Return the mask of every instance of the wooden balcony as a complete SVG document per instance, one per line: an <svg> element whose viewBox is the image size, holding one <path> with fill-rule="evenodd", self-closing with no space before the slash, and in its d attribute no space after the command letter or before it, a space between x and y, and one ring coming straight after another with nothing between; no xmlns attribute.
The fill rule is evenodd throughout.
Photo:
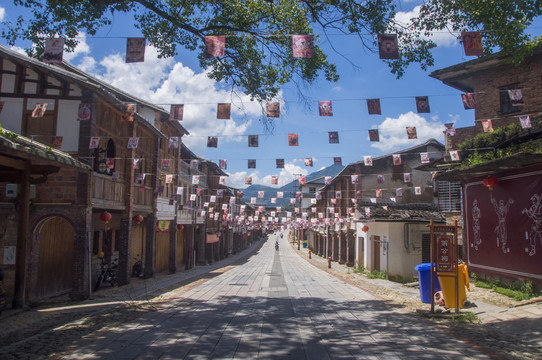
<svg viewBox="0 0 542 360"><path fill-rule="evenodd" d="M121 181L112 181L111 176L100 174L95 172L93 173L92 188L92 202L95 207L122 210L125 206L125 184Z"/></svg>

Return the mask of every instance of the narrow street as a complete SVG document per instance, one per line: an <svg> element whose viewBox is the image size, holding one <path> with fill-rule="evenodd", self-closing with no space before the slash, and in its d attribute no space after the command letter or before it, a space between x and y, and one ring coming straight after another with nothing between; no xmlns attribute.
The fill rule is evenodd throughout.
<svg viewBox="0 0 542 360"><path fill-rule="evenodd" d="M48 333L44 336L20 344L20 351L10 352L17 358L33 357L75 359L320 359L451 359L460 357L478 359L490 358L466 344L437 329L427 320L414 314L405 312L312 266L298 255L287 242L286 237L271 235L259 251L243 263L197 286L168 293L166 299L153 308L107 319L105 315L100 316L107 325L91 331L78 331L77 324ZM275 252L274 243L277 238L280 243L280 250ZM46 355L43 349L51 349Z"/></svg>

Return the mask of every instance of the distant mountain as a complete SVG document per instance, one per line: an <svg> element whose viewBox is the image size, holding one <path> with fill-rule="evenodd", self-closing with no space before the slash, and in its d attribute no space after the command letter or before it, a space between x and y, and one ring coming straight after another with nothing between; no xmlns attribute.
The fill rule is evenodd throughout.
<svg viewBox="0 0 542 360"><path fill-rule="evenodd" d="M242 190L244 195L242 200L248 204L250 204L251 198L256 198L256 206L265 206L272 207L279 206L285 208L290 205L290 199L295 197L295 192L298 191L298 183L296 179L279 188L258 184L252 185ZM332 165L310 174L306 175L306 181L309 182L313 180L327 176L335 177L345 166ZM281 199L276 199L276 204L271 204L271 198L277 198L277 192L283 192L284 197ZM264 191L264 198L258 198L258 191Z"/></svg>

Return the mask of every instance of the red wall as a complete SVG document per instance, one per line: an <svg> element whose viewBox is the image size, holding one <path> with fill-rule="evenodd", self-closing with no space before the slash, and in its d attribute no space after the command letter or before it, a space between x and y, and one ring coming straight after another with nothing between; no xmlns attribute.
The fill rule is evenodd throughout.
<svg viewBox="0 0 542 360"><path fill-rule="evenodd" d="M482 184L483 178L467 180L465 184L464 213L464 223L467 240L467 263L471 270L515 278L527 278L538 283L542 283L542 166L524 171L518 170L498 174L495 176L499 181L496 187L491 191ZM537 238L533 248L530 241L533 237ZM496 210L494 202L498 205Z"/></svg>

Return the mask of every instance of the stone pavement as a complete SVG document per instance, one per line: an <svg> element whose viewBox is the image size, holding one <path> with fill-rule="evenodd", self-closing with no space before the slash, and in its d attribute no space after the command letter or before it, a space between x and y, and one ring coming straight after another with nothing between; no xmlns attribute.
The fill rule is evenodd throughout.
<svg viewBox="0 0 542 360"><path fill-rule="evenodd" d="M491 303L491 298L500 296L489 289L475 288L471 283L471 292L467 292L467 299L475 304L475 307L461 309L461 313L470 312L476 314L478 326L472 325L478 328L484 328L483 334L499 338L499 342L520 343L537 351L542 359L542 297L524 305L519 302L510 301L509 306L502 306L502 300L497 301L501 307ZM358 286L367 290L382 294L387 298L397 300L405 305L409 304L425 314L430 311L430 304L422 304L418 287L406 286L402 284L381 279L370 279L363 275L354 273L353 269L333 261L329 272L341 273L348 278L360 281L354 281ZM321 268L328 268L327 259L311 253L311 259L308 258L308 248L301 247L297 251L297 244L292 244L293 248L308 261ZM471 335L468 327L465 331L467 337Z"/></svg>
<svg viewBox="0 0 542 360"><path fill-rule="evenodd" d="M95 294L93 299L78 303L68 302L55 303L27 310L7 310L0 318L0 339L7 339L7 335L11 336L19 330L18 338L11 342L22 341L30 336L66 323L84 315L105 312L123 303L148 299L156 300L156 296L162 294L168 299L167 291L184 284L186 289L190 287L202 291L207 288L203 284L208 280L225 272L236 264L242 263L248 256L259 251L264 241L254 242L250 248L212 265L203 266L169 275L159 275L150 280L132 279L132 284L118 288L103 287ZM487 340L488 347L502 347L513 348L506 353L515 355L507 358L526 358L531 359L542 358L542 303L537 303L511 308L497 306L476 300L477 307L464 310L476 313L481 324L474 324L461 327L465 343L476 337L478 342ZM427 304L421 304L418 289L379 279L369 279L362 275L353 273L352 269L334 262L331 269L327 268L327 260L313 254L312 259L308 260L308 250L303 248L296 253L313 266L326 270L330 274L365 290L383 300L391 299L404 305L406 312L415 313L415 309L427 309ZM286 289L296 288L290 284L285 284L282 279L269 275L267 285L270 299L266 305L281 308L288 304L282 299ZM275 268L269 268L269 273L278 272ZM513 349L516 343L521 343L517 350ZM235 280L230 285L239 282L240 288L242 281ZM273 267L281 265L273 261ZM280 331L289 332L287 327ZM282 241L281 250L286 243ZM530 351L532 356L525 355ZM303 271L311 271L309 267ZM298 246L292 246L295 251Z"/></svg>

